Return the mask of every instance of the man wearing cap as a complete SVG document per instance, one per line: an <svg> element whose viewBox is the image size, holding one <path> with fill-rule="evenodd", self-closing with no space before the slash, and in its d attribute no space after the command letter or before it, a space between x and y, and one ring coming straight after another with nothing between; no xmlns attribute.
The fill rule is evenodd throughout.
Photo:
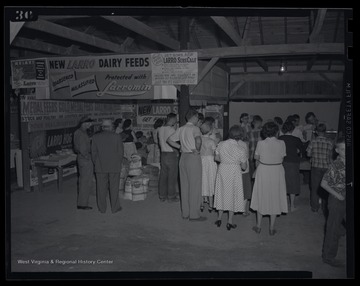
<svg viewBox="0 0 360 286"><path fill-rule="evenodd" d="M93 177L94 175L93 164L91 160L91 143L90 138L88 135L87 130L91 127L93 120L87 117L80 118L79 127L74 133L74 150L77 155L77 159L79 175L79 187L77 203L77 209L88 210L93 208L89 206L89 196L93 186Z"/></svg>
<svg viewBox="0 0 360 286"><path fill-rule="evenodd" d="M105 214L107 206L106 199L109 185L110 191L110 200L112 213L115 213L121 210L119 195L119 188L121 167L124 154L124 149L122 139L120 135L115 133L113 129L114 127L111 120L104 120L102 124L102 132L94 135L91 148L92 154L92 159L95 165L95 169L97 185L97 200L99 211Z"/></svg>

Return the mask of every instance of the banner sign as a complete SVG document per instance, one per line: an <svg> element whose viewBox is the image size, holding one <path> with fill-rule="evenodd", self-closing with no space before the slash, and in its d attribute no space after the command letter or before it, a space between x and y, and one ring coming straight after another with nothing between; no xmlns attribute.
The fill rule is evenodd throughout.
<svg viewBox="0 0 360 286"><path fill-rule="evenodd" d="M176 104L161 104L151 105L139 104L138 107L137 122L138 126L140 126L143 128L147 129L147 127L153 129L153 126L156 120L160 118L165 119L166 119L167 114L171 113L172 112L176 114L178 114L178 105Z"/></svg>
<svg viewBox="0 0 360 286"><path fill-rule="evenodd" d="M47 87L49 84L48 75L47 60L43 58L38 59L18 60L11 61L12 81L12 89L21 88L26 88Z"/></svg>
<svg viewBox="0 0 360 286"><path fill-rule="evenodd" d="M197 52L179 52L175 53L161 53L151 54L152 72L152 85L177 85L181 84L190 85L196 85L198 81L198 57Z"/></svg>
<svg viewBox="0 0 360 286"><path fill-rule="evenodd" d="M88 116L95 120L95 123L101 123L103 119L109 119L114 120L122 117L123 113L128 114L130 109L135 113L136 113L135 105L127 105L103 103L92 103L72 101L58 101L40 100L28 99L26 98L21 100L21 122L28 122L28 131L30 132L74 127L78 125L79 120L84 116Z"/></svg>
<svg viewBox="0 0 360 286"><path fill-rule="evenodd" d="M51 98L55 99L154 99L154 89L151 83L151 66L150 55L136 54L130 55L91 56L74 57L48 58L51 90Z"/></svg>

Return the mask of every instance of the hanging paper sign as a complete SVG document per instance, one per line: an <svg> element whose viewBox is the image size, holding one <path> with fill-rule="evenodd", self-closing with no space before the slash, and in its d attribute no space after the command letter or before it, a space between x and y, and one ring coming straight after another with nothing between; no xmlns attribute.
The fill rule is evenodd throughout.
<svg viewBox="0 0 360 286"><path fill-rule="evenodd" d="M46 87L49 85L47 65L46 59L30 59L26 60L17 60L11 61L12 83L12 89L19 88L27 88Z"/></svg>
<svg viewBox="0 0 360 286"><path fill-rule="evenodd" d="M181 52L177 53L161 53L151 54L152 72L152 85L176 85L180 84L191 85L196 85L198 80L198 57L197 52Z"/></svg>

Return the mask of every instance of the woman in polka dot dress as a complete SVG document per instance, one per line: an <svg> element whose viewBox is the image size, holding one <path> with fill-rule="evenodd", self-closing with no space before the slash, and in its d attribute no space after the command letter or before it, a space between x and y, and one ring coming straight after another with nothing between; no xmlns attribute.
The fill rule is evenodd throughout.
<svg viewBox="0 0 360 286"><path fill-rule="evenodd" d="M219 228L221 224L221 218L224 211L229 211L227 229L236 228L236 225L232 221L234 212L244 212L245 210L242 176L242 169L246 170L248 157L246 151L237 143L244 136L243 129L236 125L230 128L229 133L229 139L225 141L220 142L215 152L216 156L216 160L220 162L216 179L214 202L214 206L218 211L218 218L215 223Z"/></svg>

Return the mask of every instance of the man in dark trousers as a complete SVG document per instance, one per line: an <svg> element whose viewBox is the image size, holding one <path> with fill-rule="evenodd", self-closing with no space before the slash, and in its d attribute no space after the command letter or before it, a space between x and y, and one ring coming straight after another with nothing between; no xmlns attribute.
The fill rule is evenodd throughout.
<svg viewBox="0 0 360 286"><path fill-rule="evenodd" d="M95 169L97 185L97 200L99 211L105 214L107 206L106 199L109 185L110 191L110 200L112 213L115 213L121 210L119 195L119 190L120 176L124 151L122 139L120 135L115 133L113 129L113 124L111 120L104 120L102 124L102 132L94 135L91 148L92 152L92 159L95 165Z"/></svg>
<svg viewBox="0 0 360 286"><path fill-rule="evenodd" d="M88 134L88 129L91 127L93 120L87 117L80 118L79 127L74 133L74 150L77 154L77 158L79 177L79 187L77 203L77 209L88 210L92 209L92 207L88 206L90 193L93 187L93 178L94 174L93 165L91 158L91 143L90 138Z"/></svg>

